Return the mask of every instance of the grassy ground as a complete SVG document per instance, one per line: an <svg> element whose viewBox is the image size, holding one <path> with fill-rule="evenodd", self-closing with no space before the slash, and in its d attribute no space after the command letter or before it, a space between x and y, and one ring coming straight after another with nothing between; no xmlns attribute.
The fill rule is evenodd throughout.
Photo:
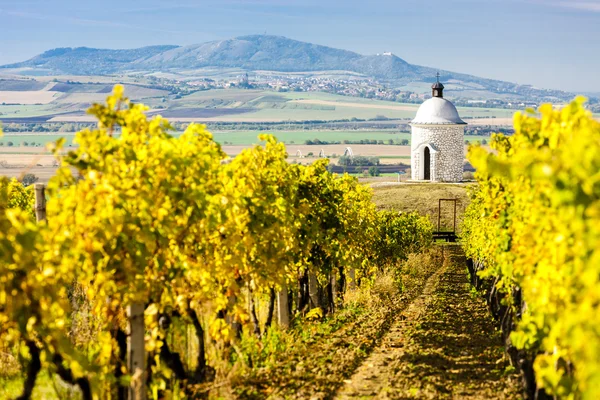
<svg viewBox="0 0 600 400"><path fill-rule="evenodd" d="M295 144L303 144L308 140L313 140L317 139L328 142L350 140L348 141L371 140L381 140L387 143L391 138L394 142L406 139L410 140L410 134L405 132L400 132L392 130L384 131L364 131L360 130L354 131L337 131L333 130L327 131L299 130L301 131L265 131L261 133L271 133L279 140L286 143ZM257 142L257 136L262 132L256 131L217 131L213 132L215 140L221 143L227 142L231 144L247 145Z"/></svg>
<svg viewBox="0 0 600 400"><path fill-rule="evenodd" d="M62 400L57 393L54 386L53 380L46 371L42 371L36 381L36 385L32 395L31 400ZM7 375L0 373L0 399L16 399L22 392L24 380L24 375L19 374L15 376Z"/></svg>
<svg viewBox="0 0 600 400"><path fill-rule="evenodd" d="M14 146L22 146L25 141L31 148L33 144L40 146L45 146L47 143L54 142L61 138L65 138L67 145L72 144L74 133L21 133L17 134L5 133L0 139L0 152L9 150L8 142L12 142Z"/></svg>
<svg viewBox="0 0 600 400"><path fill-rule="evenodd" d="M437 228L438 219L439 199L458 199L457 206L457 230L460 230L460 225L462 221L464 210L469 203L469 199L467 189L470 184L449 184L427 183L399 183L401 184L375 182L370 184L373 189L375 203L379 209L393 210L405 212L409 212L416 211L423 215L428 215ZM441 214L442 218L441 224L442 228L451 229L453 222L453 203L442 202Z"/></svg>
<svg viewBox="0 0 600 400"><path fill-rule="evenodd" d="M0 104L0 121L4 118L16 118L35 117L54 113L54 109L52 105L47 104L41 105L32 104L28 105L4 105Z"/></svg>

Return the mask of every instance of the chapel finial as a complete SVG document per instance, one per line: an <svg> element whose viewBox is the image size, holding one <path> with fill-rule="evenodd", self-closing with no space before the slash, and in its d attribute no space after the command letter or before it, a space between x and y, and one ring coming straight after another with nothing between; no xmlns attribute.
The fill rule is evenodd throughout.
<svg viewBox="0 0 600 400"><path fill-rule="evenodd" d="M439 80L440 75L438 70L436 77L436 81L437 82L432 85L432 97L436 97L443 98L443 92L444 86Z"/></svg>

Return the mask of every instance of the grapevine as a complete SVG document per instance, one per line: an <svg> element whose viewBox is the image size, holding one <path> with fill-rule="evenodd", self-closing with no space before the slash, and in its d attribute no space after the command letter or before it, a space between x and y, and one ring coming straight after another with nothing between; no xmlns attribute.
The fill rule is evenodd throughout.
<svg viewBox="0 0 600 400"><path fill-rule="evenodd" d="M176 136L168 122L159 116L148 119L145 106L129 102L118 85L105 104L96 104L88 111L98 119L98 127L76 133L76 148L61 156L62 139L53 148L61 166L48 185L47 222L33 223L31 192L3 179L0 183L0 338L5 343L29 348L31 368L22 398L29 398L39 369L48 368L82 389L85 398L122 398L128 388L147 381L149 396L158 398L175 377L185 390L210 378L211 371L231 359L241 335L264 333L274 322L275 293L293 294L294 314L299 318L311 308L333 313L348 283L368 282L383 267L393 267L410 253L419 251L431 243L431 224L422 216L376 211L369 190L347 175L339 176L327 172L327 160L304 166L288 164L284 145L268 134L258 137L264 143L245 150L230 161L204 126L191 124L183 134ZM139 375L127 367L128 308L143 308L147 367ZM200 350L196 361L186 364L167 338L180 323L192 326ZM269 299L269 317L262 323L256 316L254 303L265 296ZM204 347L207 342L217 343L218 352L208 355ZM322 295L317 301L307 288L314 283ZM71 334L85 328L86 341Z"/></svg>
<svg viewBox="0 0 600 400"><path fill-rule="evenodd" d="M600 397L600 335L598 331L600 311L598 297L600 290L599 250L600 236L600 187L598 177L600 166L600 126L583 106L584 98L579 98L559 111L543 104L537 117L531 109L526 114L517 113L514 118L515 134L509 137L499 134L493 136L492 145L497 154L489 153L479 147L470 148L469 159L476 168L479 187L473 192L473 200L466 213L464 232L465 249L468 256L486 265L480 273L481 277L494 277L500 290L509 294L518 289L522 295L522 303L517 304L512 296L505 297L521 317L510 339L517 348L526 350L535 356L534 367L538 386L559 397L595 399Z"/></svg>

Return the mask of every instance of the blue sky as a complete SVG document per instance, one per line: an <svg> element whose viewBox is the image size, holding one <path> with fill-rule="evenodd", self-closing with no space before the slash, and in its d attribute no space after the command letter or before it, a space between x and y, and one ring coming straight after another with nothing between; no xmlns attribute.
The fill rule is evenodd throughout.
<svg viewBox="0 0 600 400"><path fill-rule="evenodd" d="M369 54L390 51L412 63L492 78L578 92L600 92L600 76L597 72L600 61L600 0L349 0L341 1L319 0L230 0L175 1L161 0L132 1L102 0L0 0L0 64L21 61L51 48L81 46L111 48L131 48L154 44L174 44L183 45L258 33L268 33Z"/></svg>

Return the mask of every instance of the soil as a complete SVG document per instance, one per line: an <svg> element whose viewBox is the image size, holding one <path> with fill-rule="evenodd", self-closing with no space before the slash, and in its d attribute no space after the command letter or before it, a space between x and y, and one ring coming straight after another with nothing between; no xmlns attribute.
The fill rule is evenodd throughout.
<svg viewBox="0 0 600 400"><path fill-rule="evenodd" d="M496 328L484 302L478 294L472 291L467 279L464 257L459 246L446 246L443 267L428 279L422 293L399 315L389 331L384 336L381 342L338 391L336 399L376 398L385 399L514 399L521 398L518 375L513 373L501 345L500 333Z"/></svg>

